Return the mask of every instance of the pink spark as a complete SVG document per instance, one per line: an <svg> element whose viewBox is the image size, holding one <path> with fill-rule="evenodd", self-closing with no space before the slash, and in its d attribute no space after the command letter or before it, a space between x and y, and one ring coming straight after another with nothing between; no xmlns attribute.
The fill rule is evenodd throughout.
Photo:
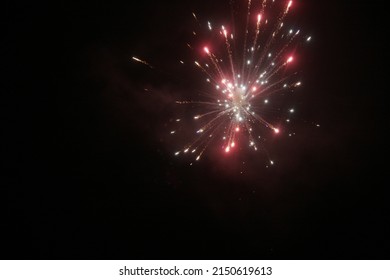
<svg viewBox="0 0 390 280"><path fill-rule="evenodd" d="M232 148L236 147L235 146L235 142L232 142L231 145Z"/></svg>
<svg viewBox="0 0 390 280"><path fill-rule="evenodd" d="M291 1L293 0L289 1L287 8L289 9L292 5L293 1Z"/></svg>
<svg viewBox="0 0 390 280"><path fill-rule="evenodd" d="M290 56L287 61L287 63L291 63L293 61L293 57L291 56Z"/></svg>
<svg viewBox="0 0 390 280"><path fill-rule="evenodd" d="M208 54L209 54L209 50L208 47L204 47L204 51Z"/></svg>
<svg viewBox="0 0 390 280"><path fill-rule="evenodd" d="M230 146L226 147L225 152L228 153L230 152L230 147L228 147Z"/></svg>
<svg viewBox="0 0 390 280"><path fill-rule="evenodd" d="M236 127L235 131L238 132L240 131L240 128L238 127Z"/></svg>
<svg viewBox="0 0 390 280"><path fill-rule="evenodd" d="M275 128L274 131L276 134L280 133L280 130L277 128Z"/></svg>

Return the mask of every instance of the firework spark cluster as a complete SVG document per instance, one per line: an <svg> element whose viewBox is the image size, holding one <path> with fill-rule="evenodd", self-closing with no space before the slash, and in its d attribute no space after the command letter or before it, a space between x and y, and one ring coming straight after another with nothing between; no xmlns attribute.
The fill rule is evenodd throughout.
<svg viewBox="0 0 390 280"><path fill-rule="evenodd" d="M212 46L204 46L203 51L207 59L203 62L195 61L195 66L204 73L207 81L213 87L205 101L177 101L181 104L198 104L203 112L192 117L199 123L195 138L180 151L176 151L175 155L190 153L196 154L196 160L200 159L203 153L212 142L216 142L224 153L231 153L241 145L247 145L256 152L261 147L265 128L273 134L279 134L282 128L271 123L263 116L264 105L268 104L272 95L283 91L288 91L301 85L300 81L294 80L294 74L290 74L289 67L294 61L294 57L290 47L299 40L308 42L312 39L309 35L302 39L300 29L285 28L284 21L293 6L293 1L286 2L283 9L276 18L270 18L268 11L274 7L274 1L261 0L257 2L248 0L247 13L241 52L234 50L240 43L235 41L236 34L224 26L214 31L211 21L207 22L208 31L219 33L219 39L224 41L224 51L214 50ZM293 114L295 109L289 108L288 113ZM198 21L197 16L193 13L194 19ZM170 132L175 135L175 130ZM255 4L259 4L256 9ZM247 137L242 137L243 133ZM269 160L272 165L273 160Z"/></svg>
<svg viewBox="0 0 390 280"><path fill-rule="evenodd" d="M192 154L196 160L200 159L207 148L211 146L219 148L223 154L229 154L246 147L255 151L262 150L266 152L264 145L264 139L271 134L275 136L285 132L280 121L275 124L267 118L267 106L272 106L272 99L275 94L292 91L302 84L297 78L295 54L297 45L311 41L311 37L303 35L299 29L288 27L285 21L294 6L293 0L247 0L246 16L242 23L243 28L233 25L223 25L215 28L211 21L203 22L193 13L193 17L199 28L211 35L213 42L198 49L188 42L188 47L196 52L199 59L193 62L195 67L202 72L208 85L207 94L203 100L176 101L180 104L186 104L200 111L192 117L197 126L194 136L181 150L176 151L174 155ZM280 113L293 114L295 108L291 107ZM179 132L180 128L169 131L173 136ZM184 125L183 119L176 119L177 125ZM193 35L197 38L198 32L193 31ZM284 122L290 122L290 118L285 118ZM146 61L137 60L149 66ZM268 158L270 165L275 163ZM180 60L181 65L186 63Z"/></svg>

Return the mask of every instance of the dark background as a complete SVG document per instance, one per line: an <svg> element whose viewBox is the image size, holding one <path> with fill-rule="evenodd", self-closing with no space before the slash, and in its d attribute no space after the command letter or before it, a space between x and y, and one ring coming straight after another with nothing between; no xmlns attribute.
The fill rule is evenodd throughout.
<svg viewBox="0 0 390 280"><path fill-rule="evenodd" d="M178 76L154 71L129 59L138 56L174 73L181 72L174 64L181 56L190 59L183 51L192 21L190 12L195 11L202 18L224 18L229 11L228 1L213 1L84 1L80 3L58 1L54 4L7 1L2 2L2 121L2 149L1 204L5 206L1 224L3 236L0 257L4 259L321 259L389 259L388 177L386 134L388 127L386 109L386 63L384 2L366 3L347 1L296 1L293 16L306 32L314 36L310 47L301 50L300 64L304 85L297 94L298 118L295 138L278 140L266 147L278 164L267 169L263 154L244 153L222 161L212 153L206 154L202 160L190 167L188 159L174 157L170 138L166 136L177 109L171 104L179 97L190 94L187 87L198 79L185 72ZM311 122L322 124L317 129Z"/></svg>

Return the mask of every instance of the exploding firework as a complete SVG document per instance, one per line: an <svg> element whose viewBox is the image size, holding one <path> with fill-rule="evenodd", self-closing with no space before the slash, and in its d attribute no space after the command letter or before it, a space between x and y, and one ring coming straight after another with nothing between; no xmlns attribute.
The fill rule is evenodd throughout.
<svg viewBox="0 0 390 280"><path fill-rule="evenodd" d="M290 66L294 61L294 57L291 51L291 46L303 41L309 42L311 37L302 38L300 30L286 28L284 24L285 19L292 7L293 2L289 1L284 4L278 16L272 18L270 10L275 8L275 0L262 0L257 2L248 0L246 20L242 36L242 51L237 51L239 43L235 38L239 37L231 30L238 30L233 27L230 31L225 25L215 30L209 20L206 26L209 32L218 33L215 37L219 42L223 41L223 50L213 48L211 44L203 47L204 61L195 61L195 66L202 71L211 87L207 95L207 99L198 101L177 101L178 104L191 104L198 107L202 112L193 116L194 121L199 123L195 136L181 151L174 152L176 156L189 153L195 154L195 159L199 160L207 148L213 143L225 153L230 153L242 146L242 142L250 148L256 151L263 146L262 142L267 133L279 134L282 130L279 126L274 125L264 116L267 111L265 107L268 103L271 96L284 91L290 91L300 86L301 82L296 80L296 72L291 74ZM294 109L290 108L287 113L294 114ZM193 13L194 19L199 23L197 16ZM269 158L270 165L275 164ZM291 122L287 118L285 122ZM175 134L176 130L170 133Z"/></svg>
<svg viewBox="0 0 390 280"><path fill-rule="evenodd" d="M300 29L288 28L284 21L293 7L293 1L261 0L248 0L245 17L241 29L233 24L230 28L225 25L215 29L210 20L203 24L196 14L192 13L193 17L199 28L205 30L198 32L193 31L193 35L197 36L206 32L212 35L212 43L202 46L200 50L188 43L188 47L198 53L199 59L193 62L195 67L202 72L208 85L207 94L203 100L176 101L180 104L188 105L199 111L192 117L197 126L192 139L180 150L173 153L177 156L184 154L192 154L196 160L200 159L209 146L217 147L223 153L228 154L241 149L245 146L254 151L261 149L266 152L264 145L264 140L269 134L278 135L284 131L280 123L274 125L267 114L273 96L279 93L290 92L301 85L294 70L295 59L293 51L299 43L306 43L312 41L310 36L302 36ZM151 67L148 62L133 57L133 60ZM285 109L287 114L294 114L294 108ZM183 119L176 119L177 125L184 125ZM180 128L170 131L170 135L176 135ZM290 118L285 118L286 123L290 123ZM273 165L273 161L268 157L269 163ZM186 63L180 60L181 65Z"/></svg>

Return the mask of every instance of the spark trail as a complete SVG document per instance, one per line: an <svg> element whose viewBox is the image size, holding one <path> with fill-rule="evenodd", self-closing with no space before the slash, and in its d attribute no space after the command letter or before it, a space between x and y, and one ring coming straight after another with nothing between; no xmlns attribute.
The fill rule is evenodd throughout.
<svg viewBox="0 0 390 280"><path fill-rule="evenodd" d="M153 69L154 67L147 62L136 57L132 57L133 60L137 62L145 65Z"/></svg>

